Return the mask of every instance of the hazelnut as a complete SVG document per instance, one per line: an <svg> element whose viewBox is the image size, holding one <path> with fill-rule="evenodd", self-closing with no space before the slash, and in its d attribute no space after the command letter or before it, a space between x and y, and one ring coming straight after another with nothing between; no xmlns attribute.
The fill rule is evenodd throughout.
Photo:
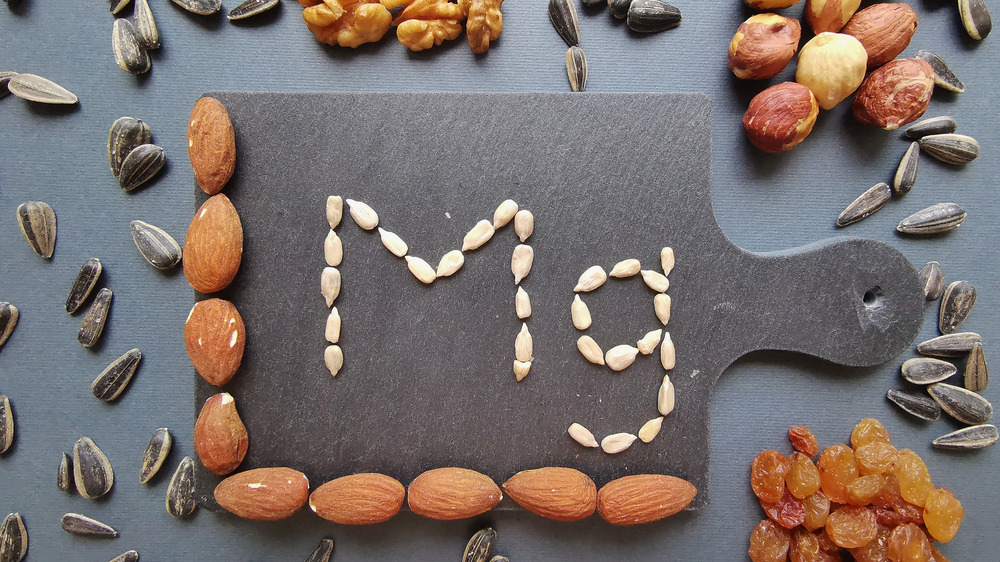
<svg viewBox="0 0 1000 562"><path fill-rule="evenodd" d="M805 12L805 17L816 35L825 32L838 32L843 27L859 8L861 0L807 0Z"/></svg>
<svg viewBox="0 0 1000 562"><path fill-rule="evenodd" d="M854 92L864 79L867 63L867 54L862 44L853 36L829 32L821 33L806 43L799 52L796 81L808 87L816 97L820 108L830 110Z"/></svg>
<svg viewBox="0 0 1000 562"><path fill-rule="evenodd" d="M862 43L868 55L868 69L876 68L894 59L907 47L918 25L917 15L909 5L901 3L879 3L859 11L850 19L841 32L855 37Z"/></svg>
<svg viewBox="0 0 1000 562"><path fill-rule="evenodd" d="M753 9L761 11L779 9L790 7L798 3L801 0L744 0L747 6Z"/></svg>
<svg viewBox="0 0 1000 562"><path fill-rule="evenodd" d="M738 78L749 79L763 79L770 78L781 72L797 52L801 31L800 25L797 20L775 14L768 13L754 15L741 24L731 41L728 52L728 66Z"/></svg>
<svg viewBox="0 0 1000 562"><path fill-rule="evenodd" d="M776 153L788 151L803 141L810 133L816 121L819 109L816 98L809 88L794 82L785 82L765 89L752 99L742 122L751 143L763 152Z"/></svg>
<svg viewBox="0 0 1000 562"><path fill-rule="evenodd" d="M927 62L919 59L898 59L890 62L871 73L861 86L854 98L852 107L855 118L862 123L890 130L894 130L921 117L928 107L934 86L933 69Z"/></svg>

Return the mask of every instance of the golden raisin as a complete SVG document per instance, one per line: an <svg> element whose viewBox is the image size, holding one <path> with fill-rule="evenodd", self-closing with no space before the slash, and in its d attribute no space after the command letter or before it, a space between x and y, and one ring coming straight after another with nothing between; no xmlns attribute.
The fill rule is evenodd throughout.
<svg viewBox="0 0 1000 562"><path fill-rule="evenodd" d="M924 506L927 496L933 488L933 484L925 464L916 453L907 449L899 451L894 473L899 483L901 496L908 502L920 507Z"/></svg>
<svg viewBox="0 0 1000 562"><path fill-rule="evenodd" d="M891 531L889 527L879 525L876 537L865 546L849 549L850 553L856 562L884 562L888 560L888 544Z"/></svg>
<svg viewBox="0 0 1000 562"><path fill-rule="evenodd" d="M862 476L873 474L883 474L893 472L898 455L897 449L890 444L880 441L874 441L855 449L855 458L859 472Z"/></svg>
<svg viewBox="0 0 1000 562"><path fill-rule="evenodd" d="M776 502L781 499L785 491L785 480L790 468L790 464L787 458L778 451L770 450L764 450L756 456L752 463L751 470L751 485L755 494L761 501Z"/></svg>
<svg viewBox="0 0 1000 562"><path fill-rule="evenodd" d="M845 506L837 509L830 514L827 520L825 529L833 542L839 546L846 548L856 548L864 546L877 537L878 528L874 514L864 507L850 506Z"/></svg>
<svg viewBox="0 0 1000 562"><path fill-rule="evenodd" d="M800 452L792 453L790 460L790 469L786 477L786 485L794 497L801 499L811 495L820 489L820 477L819 472L811 458Z"/></svg>
<svg viewBox="0 0 1000 562"><path fill-rule="evenodd" d="M851 439L851 445L855 449L876 441L887 443L891 444L890 436L882 424L877 420L873 418L864 418L855 427L852 432Z"/></svg>
<svg viewBox="0 0 1000 562"><path fill-rule="evenodd" d="M931 560L933 555L930 542L922 529L914 523L897 526L890 534L888 546L888 559L894 562L927 562Z"/></svg>
<svg viewBox="0 0 1000 562"><path fill-rule="evenodd" d="M904 523L913 523L919 525L923 524L923 512L922 508L909 503L904 500L900 499L892 507L893 511L898 514L903 524Z"/></svg>
<svg viewBox="0 0 1000 562"><path fill-rule="evenodd" d="M786 562L790 543L790 532L766 518L760 522L751 533L748 554L753 562Z"/></svg>
<svg viewBox="0 0 1000 562"><path fill-rule="evenodd" d="M817 538L821 551L828 553L837 554L839 558L840 547L832 541L825 529L822 529L814 533Z"/></svg>
<svg viewBox="0 0 1000 562"><path fill-rule="evenodd" d="M818 464L818 469L820 474L821 488L825 494L832 502L847 504L847 486L855 480L859 475L853 452L850 448L844 445L833 445L822 452Z"/></svg>
<svg viewBox="0 0 1000 562"><path fill-rule="evenodd" d="M871 474L873 475L862 476L856 479L847 488L848 504L858 506L864 506L870 503L879 493L885 481L885 477L880 474Z"/></svg>
<svg viewBox="0 0 1000 562"><path fill-rule="evenodd" d="M819 541L815 535L803 528L798 528L793 530L789 555L791 562L840 562L840 558L822 550Z"/></svg>
<svg viewBox="0 0 1000 562"><path fill-rule="evenodd" d="M876 507L887 508L891 508L897 501L901 499L898 479L892 474L887 474L878 495L871 500L872 505Z"/></svg>
<svg viewBox="0 0 1000 562"><path fill-rule="evenodd" d="M799 452L811 457L815 456L818 451L818 443L813 433L805 426L794 426L788 430L788 437L794 449Z"/></svg>
<svg viewBox="0 0 1000 562"><path fill-rule="evenodd" d="M811 531L824 527L830 510L830 501L821 490L801 500L805 511L805 519L802 526Z"/></svg>
<svg viewBox="0 0 1000 562"><path fill-rule="evenodd" d="M961 524L964 514L964 509L959 501L947 488L936 488L927 495L923 513L923 521L928 533L936 540L943 543L948 542L953 539Z"/></svg>
<svg viewBox="0 0 1000 562"><path fill-rule="evenodd" d="M781 499L777 502L760 502L762 508L770 519L787 529L792 529L804 523L806 515L804 507L801 501L793 496L786 490Z"/></svg>

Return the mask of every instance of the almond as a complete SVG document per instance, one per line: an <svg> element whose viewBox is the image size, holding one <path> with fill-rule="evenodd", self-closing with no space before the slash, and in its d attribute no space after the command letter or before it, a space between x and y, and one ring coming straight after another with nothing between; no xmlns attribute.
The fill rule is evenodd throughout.
<svg viewBox="0 0 1000 562"><path fill-rule="evenodd" d="M253 469L230 476L218 484L214 492L215 499L221 507L242 518L255 520L270 521L284 519L294 514L305 505L309 494L309 482L304 474L294 469L283 467Z"/></svg>
<svg viewBox="0 0 1000 562"><path fill-rule="evenodd" d="M576 521L591 516L595 510L597 503L597 489L592 479L585 474L572 468L556 467L546 467L517 473L503 484L503 490L518 504L529 511L543 517L561 521Z"/></svg>
<svg viewBox="0 0 1000 562"><path fill-rule="evenodd" d="M229 393L220 393L211 397L205 402L197 419L194 430L195 450L203 465L213 473L222 476L233 472L244 459L248 446L248 436L246 428L237 412L234 399Z"/></svg>
<svg viewBox="0 0 1000 562"><path fill-rule="evenodd" d="M859 122L887 130L894 130L919 118L928 108L934 85L934 71L928 63L919 59L898 59L884 65L873 72L864 80L857 92L852 103L853 114Z"/></svg>
<svg viewBox="0 0 1000 562"><path fill-rule="evenodd" d="M223 193L211 197L200 207L187 230L183 256L183 267L186 278L193 288L202 293L210 293L220 291L229 285L234 278L240 266L243 248L243 231L239 215L229 199Z"/></svg>
<svg viewBox="0 0 1000 562"><path fill-rule="evenodd" d="M428 518L440 520L452 520L468 518L487 512L497 505L503 497L501 491L488 476L472 470L455 467L445 467L424 472L411 482L408 489L408 505L414 513Z"/></svg>
<svg viewBox="0 0 1000 562"><path fill-rule="evenodd" d="M309 499L309 506L319 517L338 524L355 525L363 525L379 523L390 519L398 513L401 508L405 495L405 489L399 481L389 476L376 473L360 473L331 480L313 491Z"/></svg>
<svg viewBox="0 0 1000 562"><path fill-rule="evenodd" d="M197 183L201 189L210 195L218 194L233 175L236 155L234 129L225 106L215 98L203 97L197 101L192 110L187 132L189 156Z"/></svg>
<svg viewBox="0 0 1000 562"><path fill-rule="evenodd" d="M918 25L917 15L907 3L879 3L859 11L850 19L840 32L853 36L861 42L868 54L867 69L874 69L894 59L907 48Z"/></svg>
<svg viewBox="0 0 1000 562"><path fill-rule="evenodd" d="M623 477L605 484L599 491L597 497L597 509L603 519L614 525L633 525L653 522L670 516L688 507L698 492L690 482L680 478L664 475L644 474Z"/></svg>
<svg viewBox="0 0 1000 562"><path fill-rule="evenodd" d="M231 380L241 363L245 345L245 327L239 312L231 302L217 298L213 298L196 303L190 312L184 326L185 345L191 362L200 376L209 383L216 386L223 386Z"/></svg>

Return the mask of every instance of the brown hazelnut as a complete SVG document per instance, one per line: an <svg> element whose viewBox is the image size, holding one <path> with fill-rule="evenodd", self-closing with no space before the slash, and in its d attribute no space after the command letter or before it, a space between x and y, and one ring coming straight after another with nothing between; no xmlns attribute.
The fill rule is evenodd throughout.
<svg viewBox="0 0 1000 562"><path fill-rule="evenodd" d="M907 3L879 3L859 11L850 19L841 32L855 37L862 43L868 55L868 69L876 68L896 58L908 45L918 25L917 15Z"/></svg>
<svg viewBox="0 0 1000 562"><path fill-rule="evenodd" d="M802 0L744 0L745 4L750 8L761 11L780 9L790 7Z"/></svg>
<svg viewBox="0 0 1000 562"><path fill-rule="evenodd" d="M728 66L738 78L749 79L764 79L773 77L782 71L797 52L801 33L801 26L797 20L771 13L754 15L741 24L731 40L728 51Z"/></svg>
<svg viewBox="0 0 1000 562"><path fill-rule="evenodd" d="M743 119L742 123L751 143L763 152L776 153L788 151L803 141L810 133L816 121L819 110L816 98L809 88L794 82L785 82L767 88L752 99Z"/></svg>
<svg viewBox="0 0 1000 562"><path fill-rule="evenodd" d="M858 90L852 103L852 107L855 118L862 123L888 130L893 130L913 121L923 115L927 108L933 91L934 84L932 67L921 59L899 59L890 62L871 73Z"/></svg>
<svg viewBox="0 0 1000 562"><path fill-rule="evenodd" d="M805 17L816 35L825 32L838 32L843 27L859 8L861 0L807 0L805 12Z"/></svg>
<svg viewBox="0 0 1000 562"><path fill-rule="evenodd" d="M867 60L867 54L862 44L852 36L827 32L818 35L806 43L800 50L796 72L796 81L810 88L816 97L820 108L829 110L852 94L864 80Z"/></svg>

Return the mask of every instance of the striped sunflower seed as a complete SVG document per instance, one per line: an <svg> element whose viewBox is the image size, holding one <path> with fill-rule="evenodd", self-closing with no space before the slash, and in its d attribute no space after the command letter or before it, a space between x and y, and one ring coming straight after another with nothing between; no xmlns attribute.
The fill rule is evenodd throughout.
<svg viewBox="0 0 1000 562"><path fill-rule="evenodd" d="M881 182L874 185L863 193L842 211L838 217L836 223L837 227L843 227L860 221L870 216L882 208L890 200L892 191L887 183Z"/></svg>
<svg viewBox="0 0 1000 562"><path fill-rule="evenodd" d="M138 38L142 47L146 49L158 49L161 45L158 29L147 0L135 0L135 5L133 17L135 30Z"/></svg>
<svg viewBox="0 0 1000 562"><path fill-rule="evenodd" d="M496 544L497 538L497 534L494 529L487 527L475 533L468 542L463 554L462 562L487 562L492 554Z"/></svg>
<svg viewBox="0 0 1000 562"><path fill-rule="evenodd" d="M494 229L498 229L506 225L512 221L518 210L518 206L516 202L510 199L507 199L500 204L495 211L493 217L493 225Z"/></svg>
<svg viewBox="0 0 1000 562"><path fill-rule="evenodd" d="M580 277L577 284L574 288L574 292L589 292L598 288L604 284L607 279L607 275L604 269L598 265L594 265L587 269Z"/></svg>
<svg viewBox="0 0 1000 562"><path fill-rule="evenodd" d="M349 207L349 211L351 216L358 225L360 227L365 230L371 230L377 227L379 222L378 214L370 206L363 202L347 199L346 201ZM328 218L329 216L329 205L328 207Z"/></svg>
<svg viewBox="0 0 1000 562"><path fill-rule="evenodd" d="M522 321L522 327L515 339L515 358L519 361L524 362L528 362L532 361L533 355L533 339L529 331L526 323Z"/></svg>
<svg viewBox="0 0 1000 562"><path fill-rule="evenodd" d="M82 437L74 444L73 457L74 480L77 491L86 499L96 499L106 494L112 489L114 481L113 469L108 459L101 449L89 437Z"/></svg>
<svg viewBox="0 0 1000 562"><path fill-rule="evenodd" d="M73 473L71 456L63 452L57 473L57 480L56 482L58 490L65 492L70 492L73 487Z"/></svg>
<svg viewBox="0 0 1000 562"><path fill-rule="evenodd" d="M996 426L987 424L981 424L960 429L939 437L932 442L933 446L941 449L954 450L975 450L985 448L993 445L997 442L1000 435Z"/></svg>
<svg viewBox="0 0 1000 562"><path fill-rule="evenodd" d="M125 7L127 7L131 0L109 0L110 6L110 10L112 14L117 16Z"/></svg>
<svg viewBox="0 0 1000 562"><path fill-rule="evenodd" d="M90 258L85 261L71 287L65 305L67 313L72 314L76 312L89 296L92 290L96 284L102 272L102 265L99 259L95 258Z"/></svg>
<svg viewBox="0 0 1000 562"><path fill-rule="evenodd" d="M138 348L130 350L114 361L97 376L91 386L91 392L97 398L109 402L115 401L129 384L141 360L141 352Z"/></svg>
<svg viewBox="0 0 1000 562"><path fill-rule="evenodd" d="M114 177L118 178L123 161L133 149L140 145L151 143L151 132L148 124L138 119L126 116L118 119L114 122L109 131L108 142L108 156L110 169Z"/></svg>
<svg viewBox="0 0 1000 562"><path fill-rule="evenodd" d="M903 219L897 226L898 231L905 234L923 235L943 233L956 229L966 220L967 213L960 206L954 203L940 203L921 210Z"/></svg>
<svg viewBox="0 0 1000 562"><path fill-rule="evenodd" d="M567 431L571 438L582 446L593 448L599 447L599 444L593 434L585 427L578 423L572 423L569 427Z"/></svg>
<svg viewBox="0 0 1000 562"><path fill-rule="evenodd" d="M661 366L666 370L671 370L675 367L676 355L675 347L669 332L664 332L662 341L660 347L660 354Z"/></svg>
<svg viewBox="0 0 1000 562"><path fill-rule="evenodd" d="M952 363L937 359L923 357L925 358L914 358L906 360L901 367L901 373L904 379L914 384L925 385L931 384L945 380L957 373L957 369Z"/></svg>
<svg viewBox="0 0 1000 562"><path fill-rule="evenodd" d="M138 552L134 550L130 550L121 554L110 561L111 562L138 562L139 558Z"/></svg>
<svg viewBox="0 0 1000 562"><path fill-rule="evenodd" d="M663 247L660 252L661 268L665 276L669 276L675 264L675 258L673 249L670 247Z"/></svg>
<svg viewBox="0 0 1000 562"><path fill-rule="evenodd" d="M954 333L959 326L965 321L975 304L977 295L976 287L966 281L955 281L948 285L943 294L939 314L939 329L942 334Z"/></svg>
<svg viewBox="0 0 1000 562"><path fill-rule="evenodd" d="M944 383L937 383L928 387L928 392L944 411L954 418L969 425L975 425L987 423L992 416L993 410L992 405L984 398L978 394L964 388Z"/></svg>
<svg viewBox="0 0 1000 562"><path fill-rule="evenodd" d="M200 15L210 15L220 10L222 4L222 0L171 0L177 5L192 13Z"/></svg>
<svg viewBox="0 0 1000 562"><path fill-rule="evenodd" d="M31 74L19 74L11 77L7 85L9 91L16 96L29 101L48 104L63 104L72 105L78 102L77 96L54 82L45 78Z"/></svg>
<svg viewBox="0 0 1000 562"><path fill-rule="evenodd" d="M19 312L16 306L8 302L0 302L0 350L12 333L17 324L19 316Z"/></svg>
<svg viewBox="0 0 1000 562"><path fill-rule="evenodd" d="M317 546L304 562L330 562L334 548L334 540L325 537Z"/></svg>
<svg viewBox="0 0 1000 562"><path fill-rule="evenodd" d="M607 435L601 442L601 447L604 452L610 454L615 454L620 453L628 449L633 444L636 439L635 435L628 433L616 433L618 434Z"/></svg>
<svg viewBox="0 0 1000 562"><path fill-rule="evenodd" d="M328 266L333 267L340 267L343 257L343 246L341 240L334 230L331 229L328 234L324 242L324 257Z"/></svg>
<svg viewBox="0 0 1000 562"><path fill-rule="evenodd" d="M925 394L906 390L890 389L887 393L887 399L897 406L905 412L913 416L926 421L936 421L940 418L941 410L940 406L931 398Z"/></svg>
<svg viewBox="0 0 1000 562"><path fill-rule="evenodd" d="M592 325L592 318L588 307L578 294L574 296L574 300L571 306L571 316L574 327L578 330L586 330Z"/></svg>
<svg viewBox="0 0 1000 562"><path fill-rule="evenodd" d="M327 198L326 209L326 216L331 230L336 229L339 225L342 219L343 213L343 199L339 196L330 196Z"/></svg>
<svg viewBox="0 0 1000 562"><path fill-rule="evenodd" d="M590 336L585 335L580 337L577 341L577 348L587 361L597 365L605 365L604 355L603 351L594 339Z"/></svg>
<svg viewBox="0 0 1000 562"><path fill-rule="evenodd" d="M654 298L654 311L658 319L664 326L668 324L671 314L671 297L664 293L658 293Z"/></svg>
<svg viewBox="0 0 1000 562"><path fill-rule="evenodd" d="M434 282L436 278L436 274L435 269L430 266L426 261L421 258L407 255L405 258L409 271L421 282L425 284L430 284Z"/></svg>
<svg viewBox="0 0 1000 562"><path fill-rule="evenodd" d="M505 556L500 555L496 555L489 560L489 562L510 562L509 558Z"/></svg>
<svg viewBox="0 0 1000 562"><path fill-rule="evenodd" d="M14 421L11 407L9 399L4 395L0 394L0 454L6 452L12 446L14 438Z"/></svg>
<svg viewBox="0 0 1000 562"><path fill-rule="evenodd" d="M982 343L982 339L979 334L972 332L963 332L948 334L936 337L918 344L917 349L918 353L931 356L940 357L960 357L969 353L975 343Z"/></svg>
<svg viewBox="0 0 1000 562"><path fill-rule="evenodd" d="M893 180L893 191L899 196L904 195L910 191L914 185L916 180L919 167L920 144L914 140L910 145L900 162Z"/></svg>
<svg viewBox="0 0 1000 562"><path fill-rule="evenodd" d="M957 93L963 93L965 89L965 85L955 74L943 59L931 51L927 50L919 50L914 57L929 63L934 72L934 81L936 85L950 91ZM942 132L954 132L954 127L949 131Z"/></svg>
<svg viewBox="0 0 1000 562"><path fill-rule="evenodd" d="M78 335L78 340L83 346L88 348L94 346L99 340L104 330L111 304L113 295L112 291L107 288L102 288L94 298L90 308L82 320Z"/></svg>
<svg viewBox="0 0 1000 562"><path fill-rule="evenodd" d="M675 389L668 375L664 375L662 382L657 395L657 407L661 416L667 416L672 412L675 406Z"/></svg>
<svg viewBox="0 0 1000 562"><path fill-rule="evenodd" d="M659 416L648 421L641 427L638 433L638 438L645 443L649 443L657 436L661 429L663 420L663 416Z"/></svg>
<svg viewBox="0 0 1000 562"><path fill-rule="evenodd" d="M639 273L641 269L641 265L639 259L627 259L619 262L613 267L611 272L608 275L615 278L627 278L635 275Z"/></svg>
<svg viewBox="0 0 1000 562"><path fill-rule="evenodd" d="M628 9L626 22L628 27L633 31L641 33L649 33L658 32L674 28L681 24L681 13L678 8L661 0L632 0Z"/></svg>
<svg viewBox="0 0 1000 562"><path fill-rule="evenodd" d="M145 484L149 483L161 469L171 449L173 440L168 428L157 428L153 433L142 456L139 474L139 479L140 483Z"/></svg>
<svg viewBox="0 0 1000 562"><path fill-rule="evenodd" d="M531 246L523 244L519 244L513 251L511 261L511 270L514 277L514 281L517 286L530 272L532 267L534 254Z"/></svg>
<svg viewBox="0 0 1000 562"><path fill-rule="evenodd" d="M324 297L327 306L331 307L334 302L339 296L341 288L341 275L338 269L333 267L325 267L321 275L321 292Z"/></svg>
<svg viewBox="0 0 1000 562"><path fill-rule="evenodd" d="M919 271L919 276L924 292L926 300L933 301L941 297L944 291L944 278L942 270L939 263L935 261L930 261Z"/></svg>
<svg viewBox="0 0 1000 562"><path fill-rule="evenodd" d="M531 361L526 362L515 360L513 366L513 370L517 382L522 381L529 373L532 363Z"/></svg>
<svg viewBox="0 0 1000 562"><path fill-rule="evenodd" d="M988 385L988 376L986 358L982 344L979 342L975 342L967 360L964 373L964 385L966 389L976 392L980 392L986 389Z"/></svg>
<svg viewBox="0 0 1000 562"><path fill-rule="evenodd" d="M514 221L514 229L516 234L519 238L520 242L524 242L533 234L534 224L534 218L532 213L526 209L522 209L515 214Z"/></svg>
<svg viewBox="0 0 1000 562"><path fill-rule="evenodd" d="M22 517L17 513L9 513L0 524L0 561L7 562L20 562L26 556L28 548L28 536Z"/></svg>
<svg viewBox="0 0 1000 562"><path fill-rule="evenodd" d="M324 352L324 361L326 368L330 371L332 376L336 377L340 370L342 369L344 361L343 350L337 345L328 345Z"/></svg>
<svg viewBox="0 0 1000 562"><path fill-rule="evenodd" d="M464 254L459 250L453 250L443 255L436 269L436 277L445 277L450 276L457 272L462 266L464 263Z"/></svg>
<svg viewBox="0 0 1000 562"><path fill-rule="evenodd" d="M17 214L22 234L35 253L45 258L51 258L53 253L57 235L57 223L56 216L52 208L46 203L38 201L29 201L18 206Z"/></svg>
<svg viewBox="0 0 1000 562"><path fill-rule="evenodd" d="M339 342L341 330L341 319L337 307L333 307L327 319L325 330L325 337L328 342L335 344Z"/></svg>
<svg viewBox="0 0 1000 562"><path fill-rule="evenodd" d="M280 0L246 0L228 12L227 18L232 21L242 20L265 12L276 6Z"/></svg>
<svg viewBox="0 0 1000 562"><path fill-rule="evenodd" d="M137 220L130 222L130 230L135 244L140 253L148 263L158 269L166 270L175 266L181 261L182 255L181 248L174 238L158 227L142 221Z"/></svg>
<svg viewBox="0 0 1000 562"><path fill-rule="evenodd" d="M382 243L394 256L402 258L408 253L408 245L396 234L379 227L378 229Z"/></svg>
<svg viewBox="0 0 1000 562"><path fill-rule="evenodd" d="M954 133L923 136L919 141L921 149L933 157L948 164L959 165L967 164L978 157L980 150L980 145L975 139L969 136Z"/></svg>
<svg viewBox="0 0 1000 562"><path fill-rule="evenodd" d="M112 48L116 62L123 71L133 74L147 73L151 66L151 60L148 53L141 43L135 28L129 20L123 18L115 19L113 26Z"/></svg>
<svg viewBox="0 0 1000 562"><path fill-rule="evenodd" d="M524 320L530 317L532 313L530 299L528 293L521 287L518 288L515 298L515 310L518 318Z"/></svg>
<svg viewBox="0 0 1000 562"><path fill-rule="evenodd" d="M145 184L158 174L165 164L165 155L162 147L152 144L142 144L131 150L122 162L118 178L120 187L126 192L130 192Z"/></svg>
<svg viewBox="0 0 1000 562"><path fill-rule="evenodd" d="M577 46L571 46L567 51L565 56L567 73L571 91L576 92L581 92L585 91L588 74L587 60L584 51Z"/></svg>
<svg viewBox="0 0 1000 562"><path fill-rule="evenodd" d="M663 329L657 329L646 333L643 338L638 341L636 346L641 354L648 355L658 347L662 337Z"/></svg>
<svg viewBox="0 0 1000 562"><path fill-rule="evenodd" d="M549 0L548 7L548 11L551 22L557 32L569 47L580 45L580 31L576 9L572 0Z"/></svg>
<svg viewBox="0 0 1000 562"><path fill-rule="evenodd" d="M627 16L629 7L632 1L633 0L608 0L609 12L617 19L625 19Z"/></svg>
<svg viewBox="0 0 1000 562"><path fill-rule="evenodd" d="M961 21L968 35L975 40L981 40L986 38L992 30L992 21L985 0L958 0L959 13Z"/></svg>
<svg viewBox="0 0 1000 562"><path fill-rule="evenodd" d="M665 293L669 288L669 280L664 275L652 270L642 270L641 273L643 280L650 289L659 293Z"/></svg>
<svg viewBox="0 0 1000 562"><path fill-rule="evenodd" d="M907 127L904 132L908 138L916 140L930 135L954 133L957 128L957 124L954 118L946 115L922 120Z"/></svg>
<svg viewBox="0 0 1000 562"><path fill-rule="evenodd" d="M635 347L625 344L612 347L605 355L605 364L615 372L624 370L634 362L639 350Z"/></svg>
<svg viewBox="0 0 1000 562"><path fill-rule="evenodd" d="M66 513L61 520L61 526L68 533L79 536L98 538L118 538L118 532L111 526L91 518L75 513Z"/></svg>
<svg viewBox="0 0 1000 562"><path fill-rule="evenodd" d="M171 479L167 489L165 503L167 513L173 517L182 518L190 515L196 510L197 506L195 499L195 485L194 462L191 457L185 456L180 462Z"/></svg>
<svg viewBox="0 0 1000 562"><path fill-rule="evenodd" d="M18 74L17 72L9 71L0 71L0 99L6 96L10 93L7 86L11 78L12 78Z"/></svg>
<svg viewBox="0 0 1000 562"><path fill-rule="evenodd" d="M495 233L495 229L490 221L484 219L480 221L467 233L463 239L462 250L463 252L479 248L491 239Z"/></svg>

